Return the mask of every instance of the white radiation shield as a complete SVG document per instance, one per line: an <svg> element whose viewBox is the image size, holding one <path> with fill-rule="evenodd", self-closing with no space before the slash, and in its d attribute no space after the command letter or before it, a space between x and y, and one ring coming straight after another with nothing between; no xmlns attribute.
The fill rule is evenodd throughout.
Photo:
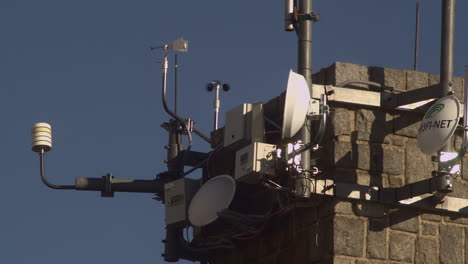
<svg viewBox="0 0 468 264"><path fill-rule="evenodd" d="M296 73L291 70L289 75L286 92L284 111L283 117L282 134L282 139L294 137L293 136L300 130L304 123L306 119L308 114L310 97L310 92L307 83L305 79L302 75Z"/></svg>
<svg viewBox="0 0 468 264"><path fill-rule="evenodd" d="M188 209L188 219L193 226L200 227L205 226L215 221L218 217L217 213L229 207L233 199L236 189L236 184L233 178L229 175L221 175L213 178L206 182L193 197Z"/></svg>
<svg viewBox="0 0 468 264"><path fill-rule="evenodd" d="M439 151L450 139L455 132L461 113L461 106L459 101L455 96L451 95L442 98L437 101L429 108L420 124L417 139L417 144L422 153L429 154Z"/></svg>

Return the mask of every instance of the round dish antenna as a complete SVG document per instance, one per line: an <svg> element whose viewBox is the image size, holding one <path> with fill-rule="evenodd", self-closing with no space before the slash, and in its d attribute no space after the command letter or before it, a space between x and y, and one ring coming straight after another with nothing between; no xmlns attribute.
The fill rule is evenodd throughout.
<svg viewBox="0 0 468 264"><path fill-rule="evenodd" d="M309 110L310 92L307 83L305 79L302 75L296 73L290 70L287 86L286 93L284 111L283 117L282 134L282 139L289 138L293 137L302 127L307 117Z"/></svg>
<svg viewBox="0 0 468 264"><path fill-rule="evenodd" d="M204 184L193 197L188 209L188 219L193 226L199 227L207 225L215 221L218 217L217 213L229 207L235 194L236 186L235 180L229 175L220 175L211 179Z"/></svg>
<svg viewBox="0 0 468 264"><path fill-rule="evenodd" d="M417 144L422 153L429 154L439 151L450 139L455 132L461 113L461 108L459 100L455 96L451 95L442 98L435 102L427 111L420 124L417 139Z"/></svg>

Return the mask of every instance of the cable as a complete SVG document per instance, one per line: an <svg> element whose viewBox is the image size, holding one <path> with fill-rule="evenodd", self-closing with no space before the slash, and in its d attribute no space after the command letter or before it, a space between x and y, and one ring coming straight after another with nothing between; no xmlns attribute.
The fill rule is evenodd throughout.
<svg viewBox="0 0 468 264"><path fill-rule="evenodd" d="M259 234L265 229L267 224L268 224L269 220L275 216L286 213L293 209L293 208L302 207L316 207L317 203L296 202L281 208L280 208L274 212L268 215L262 225L258 228L253 231L231 234L216 235L212 235L204 237L206 239L215 239L230 238L240 240L247 240L255 238ZM250 235L246 237L245 236L245 235Z"/></svg>
<svg viewBox="0 0 468 264"><path fill-rule="evenodd" d="M265 115L264 116L265 121L266 121L276 128L280 130L282 130L282 127L277 124Z"/></svg>
<svg viewBox="0 0 468 264"><path fill-rule="evenodd" d="M211 170L211 161L212 159L218 151L222 148L223 144L224 143L221 143L217 145L209 155L206 162L207 172L208 179L210 179L212 174L210 170Z"/></svg>

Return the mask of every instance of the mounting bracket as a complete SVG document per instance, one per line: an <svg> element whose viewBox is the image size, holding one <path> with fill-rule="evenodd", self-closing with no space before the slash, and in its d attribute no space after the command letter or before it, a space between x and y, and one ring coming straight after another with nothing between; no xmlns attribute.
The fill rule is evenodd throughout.
<svg viewBox="0 0 468 264"><path fill-rule="evenodd" d="M314 179L310 179L310 191L314 194L331 196L346 200L353 200L365 202L373 202L395 207L409 207L437 213L443 212L448 213L457 213L463 216L468 216L468 199L459 198L446 196L447 192L437 192L437 184L445 179L445 175L441 175L425 180L410 184L397 188L384 188L376 186L368 186L355 184L336 182L332 180Z"/></svg>
<svg viewBox="0 0 468 264"><path fill-rule="evenodd" d="M295 15L296 21L303 20L310 20L314 22L318 22L320 19L320 14L316 12L313 12L300 14L296 12Z"/></svg>
<svg viewBox="0 0 468 264"><path fill-rule="evenodd" d="M413 90L397 93L382 91L372 91L359 89L347 88L330 85L326 85L312 84L312 95L317 95L322 94L324 90L334 92L328 95L328 100L336 102L376 107L382 107L388 109L413 110L416 107L402 108L398 108L400 107L413 104L424 101L430 102L428 100L440 97L440 85L433 85ZM318 97L314 97L315 99L319 99ZM425 112L424 108L421 112Z"/></svg>

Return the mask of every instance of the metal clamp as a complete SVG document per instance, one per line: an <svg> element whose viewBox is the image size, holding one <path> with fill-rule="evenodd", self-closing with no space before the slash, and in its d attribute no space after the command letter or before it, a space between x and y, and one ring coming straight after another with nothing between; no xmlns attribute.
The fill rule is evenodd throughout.
<svg viewBox="0 0 468 264"><path fill-rule="evenodd" d="M186 125L187 123L186 127L183 127L182 129L184 134L186 134L190 132L190 133L193 132L194 128L194 121L192 119L188 118L187 120L186 118Z"/></svg>
<svg viewBox="0 0 468 264"><path fill-rule="evenodd" d="M453 182L455 177L457 176L452 174L444 172L434 171L433 170L432 175L435 178L432 185L435 191L442 193L449 193L453 191Z"/></svg>
<svg viewBox="0 0 468 264"><path fill-rule="evenodd" d="M112 190L112 182L113 178L112 174L109 173L104 176L102 176L102 179L104 187L102 191L101 192L101 197L114 197L114 193Z"/></svg>
<svg viewBox="0 0 468 264"><path fill-rule="evenodd" d="M301 14L297 14L297 20L313 20L311 21L316 22L320 20L320 14L315 12L311 12L309 13Z"/></svg>

